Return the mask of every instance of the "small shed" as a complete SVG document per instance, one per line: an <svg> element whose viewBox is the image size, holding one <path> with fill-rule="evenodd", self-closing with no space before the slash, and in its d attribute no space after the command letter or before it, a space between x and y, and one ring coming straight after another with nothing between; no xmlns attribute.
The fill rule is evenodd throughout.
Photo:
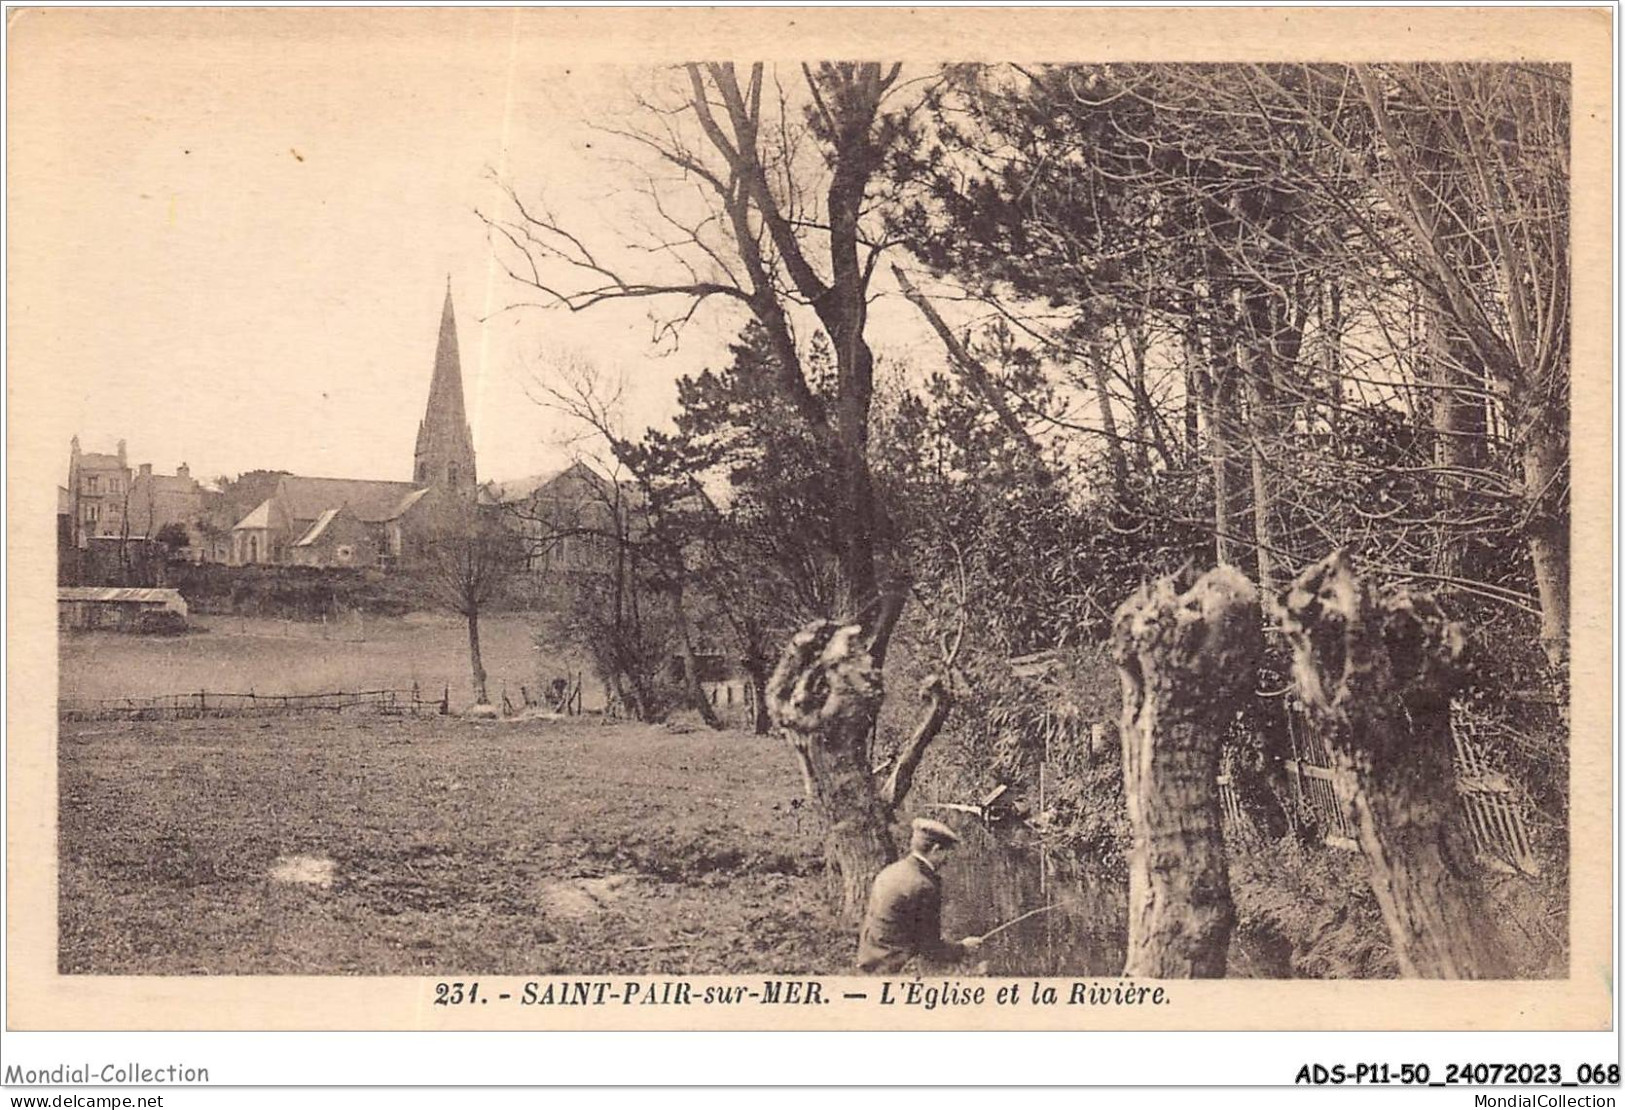
<svg viewBox="0 0 1625 1110"><path fill-rule="evenodd" d="M144 631L160 622L173 627L174 618L155 618L149 614L174 613L184 625L188 612L187 603L178 590L164 588L76 587L58 587L58 626L63 629L93 629L102 628L126 631Z"/></svg>

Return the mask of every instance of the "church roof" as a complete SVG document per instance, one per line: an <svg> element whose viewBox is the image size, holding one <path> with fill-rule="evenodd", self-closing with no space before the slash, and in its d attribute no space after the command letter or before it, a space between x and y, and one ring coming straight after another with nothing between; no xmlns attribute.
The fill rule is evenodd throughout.
<svg viewBox="0 0 1625 1110"><path fill-rule="evenodd" d="M299 547L314 544L332 521L342 510L338 508L333 508L325 511L302 537L295 542L294 546Z"/></svg>
<svg viewBox="0 0 1625 1110"><path fill-rule="evenodd" d="M267 528L271 527L270 514L272 499L267 499L236 524L233 529L254 529Z"/></svg>
<svg viewBox="0 0 1625 1110"><path fill-rule="evenodd" d="M276 495L292 520L301 522L318 520L326 510L343 507L364 523L378 523L393 519L409 506L408 498L419 490L412 483L332 478L312 478L289 475L281 478Z"/></svg>
<svg viewBox="0 0 1625 1110"><path fill-rule="evenodd" d="M420 500L429 493L429 488L418 488L410 491L401 499L394 512L388 519L393 519L402 515Z"/></svg>
<svg viewBox="0 0 1625 1110"><path fill-rule="evenodd" d="M82 453L79 457L79 466L83 469L125 469L124 465L117 456L100 453Z"/></svg>

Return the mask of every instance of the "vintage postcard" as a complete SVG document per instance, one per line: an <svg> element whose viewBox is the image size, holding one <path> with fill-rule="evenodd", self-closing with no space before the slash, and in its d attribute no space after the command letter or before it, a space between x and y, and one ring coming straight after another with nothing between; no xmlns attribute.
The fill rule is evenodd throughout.
<svg viewBox="0 0 1625 1110"><path fill-rule="evenodd" d="M14 1030L777 1029L1603 1029L1612 1013L1611 13L1604 9L21 9L8 10L7 1012Z"/></svg>

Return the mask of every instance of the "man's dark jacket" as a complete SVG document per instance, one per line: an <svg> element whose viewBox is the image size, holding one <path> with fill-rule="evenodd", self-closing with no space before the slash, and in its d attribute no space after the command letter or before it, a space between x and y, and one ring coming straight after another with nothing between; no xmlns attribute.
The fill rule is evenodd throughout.
<svg viewBox="0 0 1625 1110"><path fill-rule="evenodd" d="M965 951L960 943L944 940L941 934L941 879L933 869L912 853L884 868L875 879L859 941L858 968L869 973L895 973L916 956L932 962L947 963L963 958Z"/></svg>

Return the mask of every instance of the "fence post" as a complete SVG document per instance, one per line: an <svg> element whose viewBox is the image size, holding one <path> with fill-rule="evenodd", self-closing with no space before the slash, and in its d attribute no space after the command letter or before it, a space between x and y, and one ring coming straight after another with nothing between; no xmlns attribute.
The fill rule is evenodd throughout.
<svg viewBox="0 0 1625 1110"><path fill-rule="evenodd" d="M441 715L449 715L450 711L449 683L444 686L443 696L440 707L440 711Z"/></svg>

